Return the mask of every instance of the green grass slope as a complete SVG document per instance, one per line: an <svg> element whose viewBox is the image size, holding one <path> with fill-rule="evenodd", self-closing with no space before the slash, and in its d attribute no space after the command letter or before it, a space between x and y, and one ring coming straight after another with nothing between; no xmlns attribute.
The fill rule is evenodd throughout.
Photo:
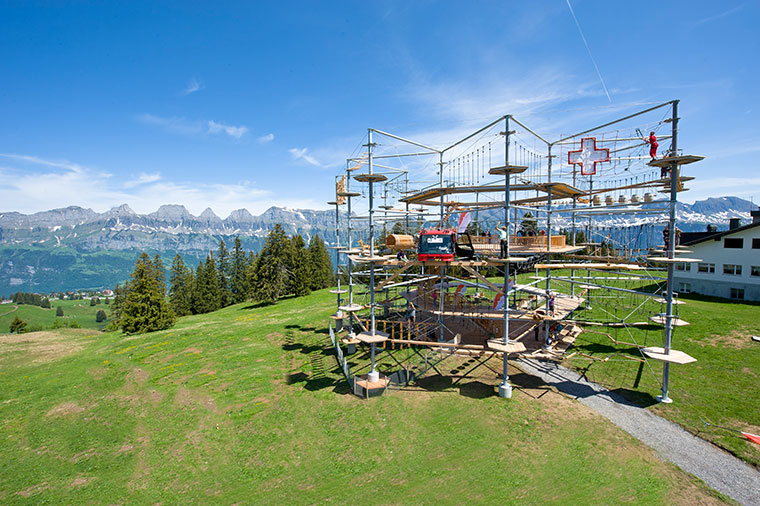
<svg viewBox="0 0 760 506"><path fill-rule="evenodd" d="M6 304L0 305L0 334L9 333L9 328L12 321L17 316L27 323L27 330L49 329L58 319L61 323L70 323L75 320L82 328L98 330L103 329L109 322L108 318L105 322L96 322L96 315L98 310L104 310L110 319L110 306L102 303L90 307L90 300L51 300L51 309L45 309L37 306L21 305L14 311L14 304ZM62 306L64 313L64 317L56 317L56 306Z"/></svg>
<svg viewBox="0 0 760 506"><path fill-rule="evenodd" d="M722 502L694 479L657 459L649 449L575 401L536 385L515 373L514 382L526 384L510 402L494 396L471 395L468 385L442 391L404 390L365 402L348 393L325 334L328 314L334 310L334 296L321 292L269 306L236 305L212 314L183 318L170 330L137 336L69 329L52 332L0 336L0 455L0 502L5 504L48 503L141 504L178 503L307 504L326 501L341 504L503 503L610 504L619 502L705 504Z"/></svg>

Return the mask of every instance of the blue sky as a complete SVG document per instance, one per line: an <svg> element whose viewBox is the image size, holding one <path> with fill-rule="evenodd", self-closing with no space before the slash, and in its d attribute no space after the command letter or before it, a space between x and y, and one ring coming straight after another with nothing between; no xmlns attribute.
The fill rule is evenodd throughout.
<svg viewBox="0 0 760 506"><path fill-rule="evenodd" d="M321 209L333 195L333 178L370 127L445 145L460 133L508 112L554 136L551 125L577 125L579 130L612 118L632 104L681 99L681 146L685 152L708 156L689 171L698 178L682 196L685 201L730 194L760 201L760 178L756 161L760 151L759 92L760 2L622 2L570 0L609 94L609 101L565 0L520 2L494 1L466 2L406 1L363 2L129 3L1 2L0 12L0 211L32 212L75 204L101 211L125 202L142 214L168 203L184 204L194 215L211 206L222 218L242 206L257 214L272 205Z"/></svg>

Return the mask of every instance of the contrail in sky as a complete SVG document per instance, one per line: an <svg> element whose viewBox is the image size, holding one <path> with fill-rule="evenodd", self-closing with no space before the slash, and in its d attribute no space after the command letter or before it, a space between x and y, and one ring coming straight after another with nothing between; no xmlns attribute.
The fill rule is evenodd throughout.
<svg viewBox="0 0 760 506"><path fill-rule="evenodd" d="M610 103L612 102L610 95L602 77L596 62L592 54L589 46L586 40L576 16L571 5L570 0L566 0L569 9L577 27L580 35L586 48L590 58L595 68L606 95Z"/></svg>

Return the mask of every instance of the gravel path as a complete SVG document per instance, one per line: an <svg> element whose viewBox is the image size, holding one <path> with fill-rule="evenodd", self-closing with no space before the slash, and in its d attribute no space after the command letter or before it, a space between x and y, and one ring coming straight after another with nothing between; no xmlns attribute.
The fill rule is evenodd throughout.
<svg viewBox="0 0 760 506"><path fill-rule="evenodd" d="M574 372L557 364L522 359L512 362L525 372L540 378L560 391L574 397L658 452L660 456L699 478L712 488L745 505L760 506L760 472L744 462L713 445L689 433L677 425L657 416L596 384L587 381Z"/></svg>

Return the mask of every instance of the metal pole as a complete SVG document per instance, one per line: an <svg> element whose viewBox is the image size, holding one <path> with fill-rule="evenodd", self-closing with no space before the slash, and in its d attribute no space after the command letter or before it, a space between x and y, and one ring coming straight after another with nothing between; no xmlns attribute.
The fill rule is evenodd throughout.
<svg viewBox="0 0 760 506"><path fill-rule="evenodd" d="M438 298L439 307L438 324L438 340L443 342L444 326L443 322L444 300L444 293L445 273L446 271L444 266L440 266L440 276ZM442 151L439 155L439 178L440 188L443 189L444 180L443 173L444 164L443 161L443 155ZM443 231L444 207L444 196L442 191L440 199L440 227Z"/></svg>
<svg viewBox="0 0 760 506"><path fill-rule="evenodd" d="M679 167L677 163L670 163L671 186L668 231L668 239L667 258L674 259L676 236L676 211L678 176ZM673 317L672 313L673 303L674 265L671 261L667 263L667 282L666 305L664 347L665 354L669 354L671 345ZM672 137L671 156L677 156L678 112L679 100L674 100L672 110ZM673 402L669 397L669 362L663 362L662 395L657 397L658 401L665 403Z"/></svg>
<svg viewBox="0 0 760 506"><path fill-rule="evenodd" d="M375 266L373 262L370 262L370 309L371 321L370 332L371 336L375 336L376 332L375 309ZM370 177L369 184L369 207L368 211L369 219L369 249L370 257L374 257L374 224L373 220L374 212L373 190L374 184ZM375 362L376 347L375 343L371 343L371 370L368 376L369 381L375 381L379 380L379 375L376 369L376 360ZM368 128L368 168L369 174L373 174L373 168L372 147L373 149L372 135L373 131Z"/></svg>
<svg viewBox="0 0 760 506"><path fill-rule="evenodd" d="M503 380L498 389L499 396L505 398L511 398L512 394L512 388L509 383L508 366L508 356L507 347L509 343L509 298L508 294L510 263L509 265L510 248L509 250L510 232L510 218L509 214L510 202L510 173L507 167L505 170L505 199L504 209L506 233L507 238L506 243L506 260L504 266L504 282L503 289L504 311L504 325L503 340L505 347L503 354ZM510 120L511 116L507 115L505 119L505 166L509 165L510 129Z"/></svg>
<svg viewBox="0 0 760 506"><path fill-rule="evenodd" d="M351 206L352 198L349 194L347 197L347 222L348 248L350 252L352 247L351 224ZM352 261L349 253L347 254L348 262L348 287L349 297L348 299L349 305L353 305L353 289L352 266ZM350 186L351 176L349 164L347 162L346 179L346 192L350 194ZM353 335L354 323L354 313L349 311L349 338Z"/></svg>
<svg viewBox="0 0 760 506"><path fill-rule="evenodd" d="M335 209L336 207L335 219L336 253L335 257L336 259L336 264L335 268L337 285L337 305L340 306L341 304L340 283L340 271L339 267L340 263L340 245L339 222L339 210L338 197L336 194L336 202Z"/></svg>

